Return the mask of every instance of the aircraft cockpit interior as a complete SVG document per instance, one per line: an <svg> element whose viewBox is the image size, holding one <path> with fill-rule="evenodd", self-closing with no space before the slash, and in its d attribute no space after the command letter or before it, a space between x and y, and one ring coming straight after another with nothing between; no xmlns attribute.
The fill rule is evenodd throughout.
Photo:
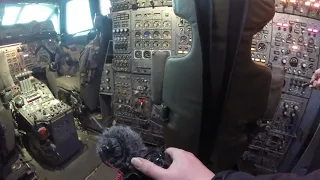
<svg viewBox="0 0 320 180"><path fill-rule="evenodd" d="M139 155L166 169L169 165L162 151L169 147L176 147L193 153L207 168L216 173L228 170L242 171L254 175L262 175L278 173L290 173L304 175L320 168L320 157L317 153L320 149L320 91L310 86L315 72L319 68L320 42L320 0L103 0L5 0L0 3L0 180L41 180L72 179L79 180L150 179L137 172L130 163L131 158Z"/></svg>

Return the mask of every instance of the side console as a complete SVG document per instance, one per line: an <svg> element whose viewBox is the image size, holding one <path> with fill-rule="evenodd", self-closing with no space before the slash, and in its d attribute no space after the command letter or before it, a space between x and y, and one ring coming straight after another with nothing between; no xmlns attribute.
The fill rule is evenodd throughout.
<svg viewBox="0 0 320 180"><path fill-rule="evenodd" d="M28 147L32 153L38 156L46 163L55 167L60 165L65 162L82 149L83 144L79 141L74 121L73 113L71 107L56 99L54 97L46 85L35 79L30 79L31 72L25 72L16 76L19 80L21 89L21 93L13 98L12 105L18 126L18 128L26 134L24 139Z"/></svg>

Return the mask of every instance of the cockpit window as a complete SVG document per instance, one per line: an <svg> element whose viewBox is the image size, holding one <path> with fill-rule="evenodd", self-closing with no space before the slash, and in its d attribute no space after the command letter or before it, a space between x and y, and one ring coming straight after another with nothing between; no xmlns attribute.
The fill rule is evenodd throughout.
<svg viewBox="0 0 320 180"><path fill-rule="evenodd" d="M91 14L89 0L72 0L68 2L67 1L66 8L67 12L66 21L67 33L70 34L74 34L88 30L91 30L93 27L92 17Z"/></svg>
<svg viewBox="0 0 320 180"><path fill-rule="evenodd" d="M33 5L26 5L21 11L21 13L19 18L17 22L19 24L28 23L34 20L40 22L47 20L52 13L53 13L54 9L51 5L51 8L50 6L40 5L35 4Z"/></svg>
<svg viewBox="0 0 320 180"><path fill-rule="evenodd" d="M57 9L56 11L57 6L53 4L4 4L0 4L0 15L1 25L5 26L7 25L22 24L29 23L32 21L42 22L43 21L50 20L52 21L56 31L57 33L61 32L58 30L60 29L59 25L58 20L59 15Z"/></svg>
<svg viewBox="0 0 320 180"><path fill-rule="evenodd" d="M100 7L101 15L105 16L110 14L111 3L110 0L100 0Z"/></svg>
<svg viewBox="0 0 320 180"><path fill-rule="evenodd" d="M15 24L17 18L21 9L21 7L11 6L9 6L4 9L4 15L2 19L2 25L10 25Z"/></svg>

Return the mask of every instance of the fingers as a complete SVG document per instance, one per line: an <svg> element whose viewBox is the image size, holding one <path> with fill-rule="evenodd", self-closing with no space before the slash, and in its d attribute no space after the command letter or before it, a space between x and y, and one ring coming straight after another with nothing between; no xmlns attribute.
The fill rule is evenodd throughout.
<svg viewBox="0 0 320 180"><path fill-rule="evenodd" d="M317 69L311 79L311 82L318 80L320 77L320 69Z"/></svg>
<svg viewBox="0 0 320 180"><path fill-rule="evenodd" d="M320 81L314 81L312 85L313 88L320 89Z"/></svg>
<svg viewBox="0 0 320 180"><path fill-rule="evenodd" d="M158 166L147 160L140 158L132 158L131 162L136 169L137 169L146 175L154 179L166 179L165 177L167 173L166 174L166 170Z"/></svg>
<svg viewBox="0 0 320 180"><path fill-rule="evenodd" d="M178 158L180 154L185 153L185 151L180 149L174 148L169 148L165 150L165 153L169 155L172 160L174 160Z"/></svg>

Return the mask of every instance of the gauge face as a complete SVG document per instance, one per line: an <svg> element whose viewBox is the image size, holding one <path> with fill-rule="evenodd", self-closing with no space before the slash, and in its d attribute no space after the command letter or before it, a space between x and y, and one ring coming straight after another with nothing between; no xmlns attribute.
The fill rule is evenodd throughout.
<svg viewBox="0 0 320 180"><path fill-rule="evenodd" d="M188 37L186 36L181 36L180 41L181 44L185 44L188 43Z"/></svg>
<svg viewBox="0 0 320 180"><path fill-rule="evenodd" d="M159 31L155 31L153 34L153 38L158 39L156 38L160 38L160 32Z"/></svg>
<svg viewBox="0 0 320 180"><path fill-rule="evenodd" d="M140 59L141 57L142 59L142 51L135 51L135 57Z"/></svg>
<svg viewBox="0 0 320 180"><path fill-rule="evenodd" d="M141 48L142 47L142 43L139 41L138 40L135 44L136 49L137 48Z"/></svg>
<svg viewBox="0 0 320 180"><path fill-rule="evenodd" d="M150 42L149 41L145 41L144 43L144 47L148 48L149 46L150 48Z"/></svg>
<svg viewBox="0 0 320 180"><path fill-rule="evenodd" d="M145 33L144 31L144 36L145 38L149 38L151 34L151 32L150 31L146 31Z"/></svg>
<svg viewBox="0 0 320 180"><path fill-rule="evenodd" d="M289 60L289 64L293 67L297 67L298 65L298 59L295 57L294 57Z"/></svg>
<svg viewBox="0 0 320 180"><path fill-rule="evenodd" d="M158 48L160 45L161 44L157 41L156 40L153 44L153 47Z"/></svg>
<svg viewBox="0 0 320 180"><path fill-rule="evenodd" d="M164 28L170 28L171 26L171 22L167 21L166 20L163 24Z"/></svg>
<svg viewBox="0 0 320 180"><path fill-rule="evenodd" d="M160 27L160 22L159 21L155 21L153 25L155 28Z"/></svg>
<svg viewBox="0 0 320 180"><path fill-rule="evenodd" d="M171 39L171 33L168 31L164 31L163 33L163 37L166 39Z"/></svg>
<svg viewBox="0 0 320 180"><path fill-rule="evenodd" d="M276 37L281 37L281 33L279 31L276 35Z"/></svg>
<svg viewBox="0 0 320 180"><path fill-rule="evenodd" d="M308 44L314 44L314 39L312 38L310 38L308 42L310 43Z"/></svg>
<svg viewBox="0 0 320 180"><path fill-rule="evenodd" d="M144 51L143 55L145 59L146 58L148 58L146 59L151 58L151 52L149 51Z"/></svg>
<svg viewBox="0 0 320 180"><path fill-rule="evenodd" d="M186 25L185 31L186 33L190 33L192 30L191 26L189 24L187 27Z"/></svg>
<svg viewBox="0 0 320 180"><path fill-rule="evenodd" d="M264 43L259 43L258 46L257 50L260 52L267 50L266 49L266 44Z"/></svg>
<svg viewBox="0 0 320 180"><path fill-rule="evenodd" d="M298 39L299 42L303 42L304 40L304 39L301 35Z"/></svg>
<svg viewBox="0 0 320 180"><path fill-rule="evenodd" d="M145 22L144 24L144 28L149 28L150 27L150 23L149 22Z"/></svg>
<svg viewBox="0 0 320 180"><path fill-rule="evenodd" d="M135 37L137 38L141 38L142 34L139 30L138 32L135 33Z"/></svg>
<svg viewBox="0 0 320 180"><path fill-rule="evenodd" d="M137 27L135 28L142 28L142 26L141 22L137 22L135 26Z"/></svg>
<svg viewBox="0 0 320 180"><path fill-rule="evenodd" d="M164 49L170 48L170 43L166 41L165 41L162 46L164 48L166 48Z"/></svg>

